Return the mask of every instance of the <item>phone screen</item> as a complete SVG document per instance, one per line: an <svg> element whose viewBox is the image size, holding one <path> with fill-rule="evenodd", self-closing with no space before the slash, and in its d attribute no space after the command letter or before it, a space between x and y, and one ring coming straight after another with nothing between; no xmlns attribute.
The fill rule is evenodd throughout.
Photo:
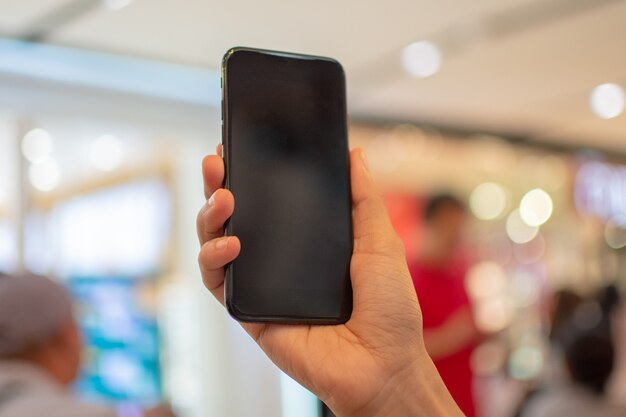
<svg viewBox="0 0 626 417"><path fill-rule="evenodd" d="M224 62L224 141L226 172L226 185L235 195L235 209L226 233L240 237L242 247L240 255L229 267L226 280L226 295L228 308L236 318L245 320L341 322L348 319L351 308L351 293L349 269L352 246L351 210L347 136L345 82L342 68L337 62L329 59L253 50L237 50L230 51Z"/></svg>

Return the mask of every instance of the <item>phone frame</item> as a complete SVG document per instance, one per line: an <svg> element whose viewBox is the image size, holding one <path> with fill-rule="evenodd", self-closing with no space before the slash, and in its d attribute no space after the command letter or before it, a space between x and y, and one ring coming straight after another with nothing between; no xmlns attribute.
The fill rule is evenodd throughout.
<svg viewBox="0 0 626 417"><path fill-rule="evenodd" d="M343 81L344 89L346 85L345 69L337 60L327 57L246 47L232 47L224 54L221 66L221 76L220 83L222 92L221 109L222 139L222 155L225 167L223 187L230 190L229 169L231 163L229 150L230 136L230 126L228 110L228 77L227 67L229 59L238 52L251 52L303 60L322 60L331 62L339 68ZM349 276L347 284L348 299L344 311L339 316L327 317L301 317L266 315L247 314L238 309L234 301L234 295L232 282L234 278L230 262L225 267L224 290L224 300L227 310L232 317L241 322L280 323L291 324L303 324L336 325L345 323L351 318L353 303L352 284ZM344 126L345 147L347 155L346 165L348 178L350 178L350 152L348 142L348 125L347 120ZM354 242L352 220L349 225L350 235L350 252L353 252ZM232 234L230 218L224 224L224 234L228 236ZM347 98L344 90L344 113L347 119ZM348 180L348 197L351 202L351 181Z"/></svg>

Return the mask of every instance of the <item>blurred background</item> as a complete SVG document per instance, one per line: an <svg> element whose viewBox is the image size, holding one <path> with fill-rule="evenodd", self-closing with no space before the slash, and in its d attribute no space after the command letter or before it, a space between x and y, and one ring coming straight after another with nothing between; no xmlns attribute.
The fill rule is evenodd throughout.
<svg viewBox="0 0 626 417"><path fill-rule="evenodd" d="M554 319L556 294L571 293L583 301L570 313L583 329L597 326L604 311L597 295L608 286L619 295L626 287L626 116L622 115L626 82L626 2L617 0L477 0L472 2L419 0L290 2L286 1L64 0L0 0L0 271L29 270L62 281L74 295L87 344L85 365L76 390L87 400L149 404L170 400L182 417L229 416L317 417L323 412L314 397L278 371L202 287L197 264L196 213L203 203L200 162L220 141L220 61L227 48L240 45L332 56L344 64L348 83L351 145L365 148L374 176L384 191L395 226L405 241L409 260L417 255L421 237L420 211L429 193L444 190L455 193L468 205L471 217L466 235L473 262L466 279L477 328L492 335L478 346L472 357L480 416L513 416L526 394L550 379L550 324ZM608 394L626 402L625 374L616 367Z"/></svg>

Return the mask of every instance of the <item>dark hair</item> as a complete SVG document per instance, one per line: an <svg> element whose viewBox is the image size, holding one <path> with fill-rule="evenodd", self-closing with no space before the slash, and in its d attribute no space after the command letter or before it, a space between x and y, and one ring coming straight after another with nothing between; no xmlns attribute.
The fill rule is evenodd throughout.
<svg viewBox="0 0 626 417"><path fill-rule="evenodd" d="M620 306L621 302L621 298L618 290L615 284L610 284L600 290L598 296L598 301L602 310L605 314L609 315L614 312L615 309Z"/></svg>
<svg viewBox="0 0 626 417"><path fill-rule="evenodd" d="M571 327L572 318L577 308L582 304L583 300L578 294L568 289L561 289L555 293L553 297L554 303L554 309L551 321L549 336L550 341L563 350L565 345L571 332Z"/></svg>
<svg viewBox="0 0 626 417"><path fill-rule="evenodd" d="M450 193L439 193L431 196L426 203L424 208L423 215L424 220L429 221L442 211L447 208L455 208L461 211L465 211L465 204L457 197Z"/></svg>
<svg viewBox="0 0 626 417"><path fill-rule="evenodd" d="M565 350L565 356L567 364L574 382L589 389L594 393L600 395L604 393L606 385L612 372L614 365L615 356L614 347L610 337L605 335L591 334L586 334L575 338L568 345Z"/></svg>

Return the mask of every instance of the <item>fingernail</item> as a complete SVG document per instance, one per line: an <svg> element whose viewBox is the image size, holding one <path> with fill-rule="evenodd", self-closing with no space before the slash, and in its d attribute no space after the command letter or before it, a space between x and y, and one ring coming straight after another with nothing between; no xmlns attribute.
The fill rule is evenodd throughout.
<svg viewBox="0 0 626 417"><path fill-rule="evenodd" d="M222 250L226 248L227 247L229 238L227 236L216 241L215 246L216 249L218 250Z"/></svg>
<svg viewBox="0 0 626 417"><path fill-rule="evenodd" d="M215 197L218 190L216 190L210 197L207 202L207 206L210 207L212 207L214 205L215 201Z"/></svg>

